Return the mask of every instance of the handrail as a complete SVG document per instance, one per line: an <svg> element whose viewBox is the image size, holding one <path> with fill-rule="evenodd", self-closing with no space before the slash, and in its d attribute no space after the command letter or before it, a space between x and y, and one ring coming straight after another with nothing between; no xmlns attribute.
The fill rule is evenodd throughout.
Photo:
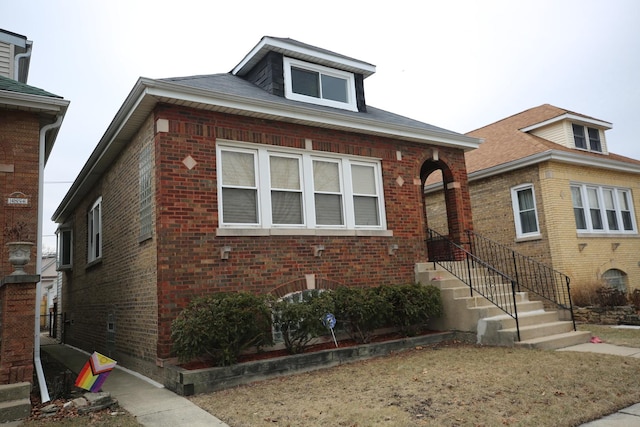
<svg viewBox="0 0 640 427"><path fill-rule="evenodd" d="M444 268L469 287L471 297L475 292L482 296L515 320L518 341L520 341L520 333L516 299L516 281L512 278L498 270L461 246L433 230L428 229L428 237L427 244L430 249L430 260Z"/></svg>
<svg viewBox="0 0 640 427"><path fill-rule="evenodd" d="M517 284L518 292L522 289L534 294L560 308L570 312L574 331L576 326L570 292L570 277L532 258L519 253L506 246L467 229L466 233L470 252L496 269L513 278Z"/></svg>

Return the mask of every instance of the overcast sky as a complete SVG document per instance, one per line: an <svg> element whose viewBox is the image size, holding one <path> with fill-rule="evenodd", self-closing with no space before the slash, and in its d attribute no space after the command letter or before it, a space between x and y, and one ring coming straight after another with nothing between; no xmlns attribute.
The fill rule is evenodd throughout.
<svg viewBox="0 0 640 427"><path fill-rule="evenodd" d="M609 151L640 159L640 143L636 128L640 112L640 1L634 0L404 1L375 2L351 0L312 2L291 1L119 0L102 1L2 0L0 4L0 28L23 35L34 43L28 83L71 100L69 108L45 171L44 248L55 248L55 225L49 219L139 77L159 78L228 72L265 36L288 37L377 65L377 73L364 81L367 104L463 134L534 106L547 103L612 123L614 128L606 133Z"/></svg>

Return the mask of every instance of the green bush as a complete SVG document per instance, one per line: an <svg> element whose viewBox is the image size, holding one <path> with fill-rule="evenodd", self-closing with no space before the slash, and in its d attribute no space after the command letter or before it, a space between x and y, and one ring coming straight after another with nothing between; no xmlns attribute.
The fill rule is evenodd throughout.
<svg viewBox="0 0 640 427"><path fill-rule="evenodd" d="M440 289L430 285L425 286L420 284L409 284L404 285L384 286L380 287L380 293L383 297L392 307L389 313L389 322L407 336L411 336L416 334L425 328L429 318L441 316L443 311Z"/></svg>
<svg viewBox="0 0 640 427"><path fill-rule="evenodd" d="M312 339L313 339L329 332L322 322L324 314L333 312L333 300L331 292L323 292L315 291L306 291L296 295L299 299L285 298L273 304L273 317L274 327L281 332L285 347L290 354L295 354L303 352L306 347Z"/></svg>
<svg viewBox="0 0 640 427"><path fill-rule="evenodd" d="M393 308L384 298L376 288L337 287L334 291L335 313L337 325L348 333L352 339L359 343L366 343L370 341L374 331L384 325L388 312Z"/></svg>
<svg viewBox="0 0 640 427"><path fill-rule="evenodd" d="M180 360L185 361L205 355L210 355L218 366L226 366L236 363L239 354L245 349L252 346L272 345L271 326L271 311L266 297L243 292L226 294L217 294L193 300L186 309L182 311L172 323L171 328L171 335L174 345L174 349Z"/></svg>

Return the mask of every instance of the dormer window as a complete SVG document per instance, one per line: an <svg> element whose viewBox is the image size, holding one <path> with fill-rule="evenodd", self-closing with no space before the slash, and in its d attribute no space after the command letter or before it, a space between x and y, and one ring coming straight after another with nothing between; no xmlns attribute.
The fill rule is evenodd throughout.
<svg viewBox="0 0 640 427"><path fill-rule="evenodd" d="M576 148L599 152L602 152L602 146L600 138L599 130L595 128L587 127L586 128L587 131L585 135L585 127L581 125L572 124L574 139L574 143Z"/></svg>
<svg viewBox="0 0 640 427"><path fill-rule="evenodd" d="M350 110L357 111L354 74L351 73L285 57L284 62L285 88L285 96L289 99Z"/></svg>

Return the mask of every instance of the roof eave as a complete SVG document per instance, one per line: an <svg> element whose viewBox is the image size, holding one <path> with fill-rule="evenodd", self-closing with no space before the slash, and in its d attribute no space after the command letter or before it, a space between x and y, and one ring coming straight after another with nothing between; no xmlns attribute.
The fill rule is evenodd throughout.
<svg viewBox="0 0 640 427"><path fill-rule="evenodd" d="M195 106L212 110L304 124L377 135L425 144L453 147L467 151L478 148L481 140L464 135L452 134L398 125L382 125L374 120L349 117L341 114L324 111L320 118L316 109L296 105L295 107L203 89L189 87L173 83L144 78L140 78L119 110L52 217L53 222L63 223L85 188L90 187L99 177L108 165L109 160L114 158L119 146L126 145L138 127L129 124L133 121L137 123L148 116L158 102L164 102Z"/></svg>

